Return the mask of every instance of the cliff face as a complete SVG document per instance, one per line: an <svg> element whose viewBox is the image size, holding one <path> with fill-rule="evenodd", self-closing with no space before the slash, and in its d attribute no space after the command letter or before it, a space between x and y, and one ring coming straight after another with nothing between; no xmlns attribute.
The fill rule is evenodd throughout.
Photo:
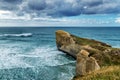
<svg viewBox="0 0 120 80"><path fill-rule="evenodd" d="M65 52L74 57L76 57L77 52L79 51L79 46L78 48L76 44L75 43L75 42L71 36L68 32L65 32L61 30L60 30L56 32L56 40L57 48L62 51Z"/></svg>
<svg viewBox="0 0 120 80"><path fill-rule="evenodd" d="M100 68L100 67L97 62L95 58L87 56L89 55L89 51L88 53L87 51L82 49L81 51L80 49L80 51L77 55L76 70L76 76L82 76L88 74L88 73L93 71L101 69Z"/></svg>
<svg viewBox="0 0 120 80"><path fill-rule="evenodd" d="M105 43L91 39L81 38L74 35L70 34L67 32L61 30L57 30L59 31L56 31L56 43L58 50L62 51L70 55L76 59L77 60L76 69L76 75L84 75L92 71L94 71L100 69L100 66L112 65L116 64L114 65L120 64L120 49L116 48L113 48L109 45Z"/></svg>

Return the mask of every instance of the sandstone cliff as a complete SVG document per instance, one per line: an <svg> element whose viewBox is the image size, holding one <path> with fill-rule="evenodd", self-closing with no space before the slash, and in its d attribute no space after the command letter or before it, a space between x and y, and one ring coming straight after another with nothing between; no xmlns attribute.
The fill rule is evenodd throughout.
<svg viewBox="0 0 120 80"><path fill-rule="evenodd" d="M58 50L62 51L70 55L76 59L77 60L76 67L76 75L80 76L85 75L90 72L100 69L100 65L102 68L102 66L115 65L119 65L120 63L120 49L116 48L113 48L109 45L105 43L91 39L81 38L77 36L70 34L67 32L61 30L57 30L59 31L56 31L56 43Z"/></svg>

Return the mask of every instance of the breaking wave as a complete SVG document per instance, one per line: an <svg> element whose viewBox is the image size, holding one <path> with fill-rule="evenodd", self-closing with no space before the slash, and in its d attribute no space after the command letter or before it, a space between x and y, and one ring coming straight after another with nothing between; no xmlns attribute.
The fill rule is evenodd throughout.
<svg viewBox="0 0 120 80"><path fill-rule="evenodd" d="M22 33L20 34L1 34L0 36L3 37L32 37L33 34L31 33Z"/></svg>
<svg viewBox="0 0 120 80"><path fill-rule="evenodd" d="M57 51L55 47L48 46L36 47L32 48L31 50L26 52L22 51L23 50L24 50L22 45L18 47L18 45L13 45L9 46L5 45L7 46L0 47L0 51L3 51L1 52L0 53L0 69L16 68L20 67L24 68L28 67L43 66L58 66L68 64L74 63L75 61L71 59L65 57L67 56L63 53L58 51ZM28 45L24 46L25 47Z"/></svg>

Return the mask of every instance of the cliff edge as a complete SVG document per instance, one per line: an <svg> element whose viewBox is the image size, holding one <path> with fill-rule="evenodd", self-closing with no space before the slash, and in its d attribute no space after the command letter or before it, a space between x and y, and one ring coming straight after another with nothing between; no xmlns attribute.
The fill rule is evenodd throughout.
<svg viewBox="0 0 120 80"><path fill-rule="evenodd" d="M83 76L90 73L91 72L93 72L100 69L100 67L114 65L119 65L120 63L120 49L116 48L112 48L111 45L95 40L91 39L83 38L73 35L67 32L62 30L58 30L57 32L56 30L56 43L58 50L62 51L68 54L74 58L75 58L77 62L76 63L76 76Z"/></svg>

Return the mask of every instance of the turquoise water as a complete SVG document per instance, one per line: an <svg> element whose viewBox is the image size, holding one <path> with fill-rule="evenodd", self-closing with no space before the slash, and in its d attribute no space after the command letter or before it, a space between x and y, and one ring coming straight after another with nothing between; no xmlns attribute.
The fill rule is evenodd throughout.
<svg viewBox="0 0 120 80"><path fill-rule="evenodd" d="M75 60L71 57L57 50L55 42L55 31L60 29L63 30L70 32L78 36L88 38L99 40L107 43L113 46L114 47L120 47L120 28L116 27L109 28L105 27L101 28L92 28L84 27L86 28L70 27L71 28L63 27L59 27L55 28L45 27L36 28L34 27L28 28L29 27L23 28L16 28L14 27L10 28L6 27L8 28L0 28L0 80L69 80L74 76L75 72Z"/></svg>

